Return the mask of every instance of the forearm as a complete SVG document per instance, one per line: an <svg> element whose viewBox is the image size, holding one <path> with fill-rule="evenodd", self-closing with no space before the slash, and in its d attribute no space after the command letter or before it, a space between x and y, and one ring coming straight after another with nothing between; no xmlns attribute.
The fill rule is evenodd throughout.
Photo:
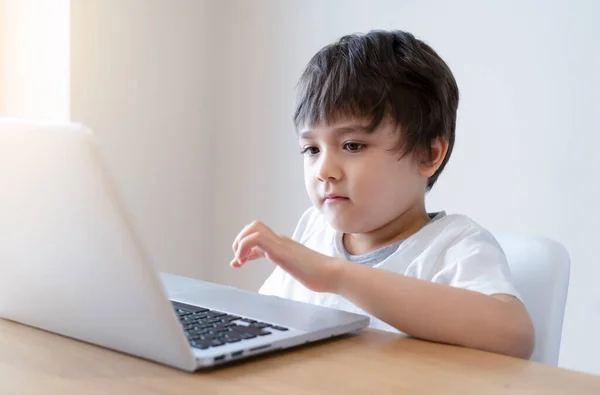
<svg viewBox="0 0 600 395"><path fill-rule="evenodd" d="M345 262L338 265L335 284L335 292L371 314L401 331L412 336L434 341L458 345L525 358L529 357L532 347L532 330L529 316L520 303L511 303L480 293L425 281L353 263Z"/></svg>

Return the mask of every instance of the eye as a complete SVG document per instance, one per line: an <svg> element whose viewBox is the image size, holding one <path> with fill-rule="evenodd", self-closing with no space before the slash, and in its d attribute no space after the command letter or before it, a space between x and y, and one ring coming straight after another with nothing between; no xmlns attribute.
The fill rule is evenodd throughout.
<svg viewBox="0 0 600 395"><path fill-rule="evenodd" d="M344 144L344 149L348 151L349 152L358 152L362 150L367 146L364 144L353 142L348 142Z"/></svg>
<svg viewBox="0 0 600 395"><path fill-rule="evenodd" d="M303 148L300 154L307 155L310 157L315 156L317 153L318 155L319 149L316 147L312 146L308 146L304 148Z"/></svg>

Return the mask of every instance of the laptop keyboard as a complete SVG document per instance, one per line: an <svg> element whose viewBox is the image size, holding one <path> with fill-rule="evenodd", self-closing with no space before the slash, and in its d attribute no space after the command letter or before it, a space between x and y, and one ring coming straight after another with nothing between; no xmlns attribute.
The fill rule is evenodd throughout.
<svg viewBox="0 0 600 395"><path fill-rule="evenodd" d="M176 313L183 327L185 334L189 341L192 347L200 349L207 349L211 347L219 347L229 343L235 343L261 336L268 336L275 332L280 332L287 331L288 328L254 320L209 309L196 306L191 306L176 302L172 302Z"/></svg>

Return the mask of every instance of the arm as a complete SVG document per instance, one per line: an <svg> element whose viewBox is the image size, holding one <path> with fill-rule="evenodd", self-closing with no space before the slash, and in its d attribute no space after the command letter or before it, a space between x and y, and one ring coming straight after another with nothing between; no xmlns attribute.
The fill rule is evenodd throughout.
<svg viewBox="0 0 600 395"><path fill-rule="evenodd" d="M529 358L533 349L533 329L528 313L520 301L513 296L500 294L491 296L476 292L421 280L348 262L343 261L332 264L331 278L335 279L333 292L342 296L369 313L403 332L419 338L489 351L522 358Z"/></svg>
<svg viewBox="0 0 600 395"><path fill-rule="evenodd" d="M249 225L238 236L232 245L236 257L231 262L232 267L240 267L248 261L264 256L279 266L310 290L317 292L332 292L344 297L367 312L403 332L415 337L489 351L524 358L529 358L533 347L533 328L525 307L514 297L507 295L489 295L408 277L402 275L349 262L320 254L284 236L277 235L262 223L256 222Z"/></svg>

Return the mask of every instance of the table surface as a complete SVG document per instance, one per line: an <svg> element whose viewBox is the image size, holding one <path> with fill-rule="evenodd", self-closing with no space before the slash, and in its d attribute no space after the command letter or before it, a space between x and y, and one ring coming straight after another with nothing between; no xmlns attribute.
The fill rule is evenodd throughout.
<svg viewBox="0 0 600 395"><path fill-rule="evenodd" d="M139 394L242 393L246 395L259 394L378 393L445 394L600 394L600 377L541 364L469 349L426 342L391 333L371 330L289 350L274 353L211 370L189 373L12 322L0 319L0 394Z"/></svg>

